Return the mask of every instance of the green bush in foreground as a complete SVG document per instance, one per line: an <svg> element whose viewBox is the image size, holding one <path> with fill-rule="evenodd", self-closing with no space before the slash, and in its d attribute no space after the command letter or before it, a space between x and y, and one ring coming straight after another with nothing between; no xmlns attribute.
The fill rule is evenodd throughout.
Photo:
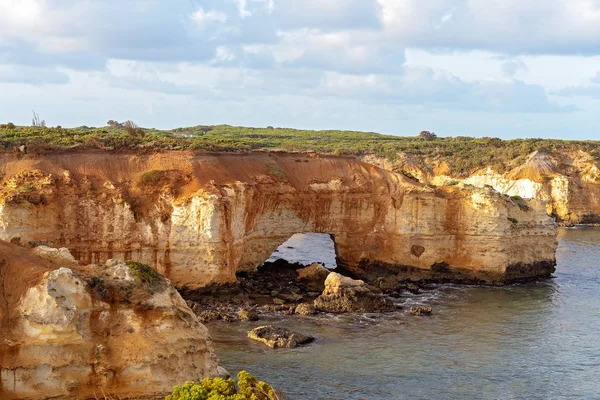
<svg viewBox="0 0 600 400"><path fill-rule="evenodd" d="M263 381L259 381L254 377L245 371L240 371L238 375L237 388L233 379L211 378L205 378L200 383L188 382L181 386L174 386L172 394L166 397L166 400L280 400L280 398L272 387Z"/></svg>

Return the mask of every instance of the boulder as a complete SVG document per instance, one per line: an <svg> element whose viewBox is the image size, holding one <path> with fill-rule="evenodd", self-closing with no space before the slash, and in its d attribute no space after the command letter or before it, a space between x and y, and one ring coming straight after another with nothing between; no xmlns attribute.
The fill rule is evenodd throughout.
<svg viewBox="0 0 600 400"><path fill-rule="evenodd" d="M321 264L317 263L314 263L306 267L296 270L298 274L298 279L306 285L308 289L320 291L324 290L325 285L324 283L327 277L331 271L326 268Z"/></svg>
<svg viewBox="0 0 600 400"><path fill-rule="evenodd" d="M295 309L295 313L298 314L306 316L310 315L314 315L317 312L313 304L307 303L300 303Z"/></svg>
<svg viewBox="0 0 600 400"><path fill-rule="evenodd" d="M362 280L355 280L334 272L330 272L325 282L325 288L322 294L314 301L314 305L317 310L325 312L339 313L348 312L373 312L390 311L394 309L394 304L388 299L382 295L373 293Z"/></svg>
<svg viewBox="0 0 600 400"><path fill-rule="evenodd" d="M428 316L432 314L432 307L421 306L417 306L415 307L411 307L410 310L411 315L420 316Z"/></svg>
<svg viewBox="0 0 600 400"><path fill-rule="evenodd" d="M43 245L39 245L33 249L33 253L39 257L59 265L67 267L74 266L78 265L78 263L67 248L55 248Z"/></svg>
<svg viewBox="0 0 600 400"><path fill-rule="evenodd" d="M249 338L263 343L272 348L292 348L301 345L310 343L314 341L314 337L293 332L285 328L270 326L260 326L248 332L248 336Z"/></svg>

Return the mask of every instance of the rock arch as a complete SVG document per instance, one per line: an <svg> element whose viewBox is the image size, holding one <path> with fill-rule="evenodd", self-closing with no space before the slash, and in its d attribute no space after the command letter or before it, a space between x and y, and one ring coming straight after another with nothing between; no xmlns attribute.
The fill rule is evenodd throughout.
<svg viewBox="0 0 600 400"><path fill-rule="evenodd" d="M68 247L81 263L130 258L147 262L168 276L177 286L191 289L235 280L236 271L254 268L268 258L273 250L295 233L322 232L334 235L339 262L346 268L366 278L384 273L414 279L459 280L500 283L549 275L554 270L556 223L546 214L544 202L536 201L519 204L489 188L476 188L465 186L436 188L418 183L394 172L386 171L352 158L278 153L230 154L200 154L188 152L162 152L143 155L96 152L17 157L2 154L5 188L0 209L0 238L8 241L18 236L22 242L43 242L55 247ZM18 185L36 184L34 193L19 191Z"/></svg>

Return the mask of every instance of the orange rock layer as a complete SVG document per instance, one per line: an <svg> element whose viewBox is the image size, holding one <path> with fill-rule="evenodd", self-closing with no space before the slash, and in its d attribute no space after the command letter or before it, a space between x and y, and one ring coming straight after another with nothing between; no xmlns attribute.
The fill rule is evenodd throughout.
<svg viewBox="0 0 600 400"><path fill-rule="evenodd" d="M44 155L0 155L3 177L0 198L0 239L26 244L30 242L68 248L81 264L101 263L109 259L132 259L148 263L165 275L179 288L196 289L210 284L236 281L236 271L255 268L293 234L303 232L330 233L334 239L339 265L364 277L385 273L401 278L473 281L498 284L548 275L553 271L556 246L556 223L547 215L545 202L532 200L521 205L489 188L450 187L436 188L414 182L399 174L347 157L321 156L278 153L216 154L169 151L141 154L74 151Z"/></svg>

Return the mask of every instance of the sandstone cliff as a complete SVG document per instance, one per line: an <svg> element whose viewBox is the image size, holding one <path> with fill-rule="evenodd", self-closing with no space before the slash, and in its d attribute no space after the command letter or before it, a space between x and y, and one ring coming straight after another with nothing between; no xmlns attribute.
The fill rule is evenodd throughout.
<svg viewBox="0 0 600 400"><path fill-rule="evenodd" d="M600 223L600 165L594 157L583 151L569 151L550 154L539 152L531 153L525 162L501 173L490 167L485 167L465 177L455 172L442 159L432 160L402 153L392 162L384 158L371 155L361 157L364 161L388 170L404 173L417 179L421 182L444 186L461 182L478 187L490 186L502 193L523 198L548 201L548 213L555 215L560 223L566 225L585 223Z"/></svg>
<svg viewBox="0 0 600 400"><path fill-rule="evenodd" d="M8 241L67 247L82 264L102 263L108 259L132 259L149 263L180 288L195 289L209 284L235 281L237 271L255 268L294 233L307 232L330 233L334 239L339 264L363 278L385 272L416 279L459 280L501 283L551 274L554 267L556 223L547 215L545 202L535 201L520 204L488 188L453 187L435 188L415 182L400 174L384 170L348 157L321 156L277 153L215 154L169 151L140 154L84 151L41 155L1 155L2 189L0 196L0 238Z"/></svg>
<svg viewBox="0 0 600 400"><path fill-rule="evenodd" d="M70 268L60 267L55 254L45 253L51 261L35 256L28 249L0 241L0 398L105 398L105 394L120 397L168 393L174 385L189 380L223 374L210 345L210 339L206 330L169 282L157 274L144 275L143 267L136 269L121 262L112 261L104 265L82 267L72 264Z"/></svg>

